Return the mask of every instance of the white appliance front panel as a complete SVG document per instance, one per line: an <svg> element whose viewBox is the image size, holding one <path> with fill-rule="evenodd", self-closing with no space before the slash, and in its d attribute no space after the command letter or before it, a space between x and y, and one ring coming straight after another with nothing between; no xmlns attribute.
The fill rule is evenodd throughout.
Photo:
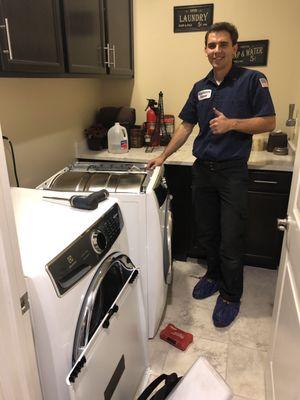
<svg viewBox="0 0 300 400"><path fill-rule="evenodd" d="M42 200L42 196L47 194L55 196L56 192L46 192L33 189L13 188L12 193L22 264L29 296L31 318L34 334L34 339L43 394L45 400L69 400L69 394L65 382L65 378L72 365L72 353L74 337L82 302L97 266L87 273L80 281L61 297L57 296L52 282L45 268L46 264L99 219L107 211L115 204L117 200L109 199L99 204L98 209L91 211L78 210L67 206ZM121 252L128 255L128 243L125 226L105 257L114 252ZM59 197L69 197L73 194L65 193L59 193Z"/></svg>

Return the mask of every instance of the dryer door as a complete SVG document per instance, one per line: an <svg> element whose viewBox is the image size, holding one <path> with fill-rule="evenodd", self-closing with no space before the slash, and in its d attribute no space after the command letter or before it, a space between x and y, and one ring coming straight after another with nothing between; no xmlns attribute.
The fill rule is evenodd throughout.
<svg viewBox="0 0 300 400"><path fill-rule="evenodd" d="M75 338L73 356L75 363L66 380L71 398L75 400L107 400L112 399L117 400L132 399L149 365L148 358L146 324L142 293L138 270L134 268L128 257L121 255L112 255L105 260L96 273L85 298L79 320Z"/></svg>

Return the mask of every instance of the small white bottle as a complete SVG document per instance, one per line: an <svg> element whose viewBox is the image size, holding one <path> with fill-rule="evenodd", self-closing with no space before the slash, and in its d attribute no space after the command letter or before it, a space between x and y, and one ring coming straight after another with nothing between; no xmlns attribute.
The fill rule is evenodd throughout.
<svg viewBox="0 0 300 400"><path fill-rule="evenodd" d="M109 129L108 134L108 151L111 153L115 154L119 154L128 152L129 149L128 144L128 137L127 133L126 128L122 126L117 122L116 122L114 126Z"/></svg>

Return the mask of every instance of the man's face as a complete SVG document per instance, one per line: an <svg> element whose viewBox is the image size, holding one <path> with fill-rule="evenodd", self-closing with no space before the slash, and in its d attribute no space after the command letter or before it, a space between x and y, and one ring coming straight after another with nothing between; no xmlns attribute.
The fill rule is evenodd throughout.
<svg viewBox="0 0 300 400"><path fill-rule="evenodd" d="M226 31L220 31L218 32L211 32L208 36L207 41L207 45L205 48L205 52L211 65L212 65L215 70L220 70L230 68L232 64L232 60L237 50L237 44L233 46L230 34Z"/></svg>

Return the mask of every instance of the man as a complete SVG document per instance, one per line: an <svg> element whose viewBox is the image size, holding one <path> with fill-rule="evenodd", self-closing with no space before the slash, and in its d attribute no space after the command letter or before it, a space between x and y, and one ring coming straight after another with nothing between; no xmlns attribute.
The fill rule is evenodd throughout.
<svg viewBox="0 0 300 400"><path fill-rule="evenodd" d="M219 295L213 312L213 322L216 327L227 327L238 315L243 288L243 264L242 260L247 212L247 183L248 179L247 162L251 151L252 135L274 130L275 126L275 113L266 77L260 72L234 66L233 59L237 50L238 33L235 26L226 22L212 24L205 37L205 52L212 67L208 75L194 85L188 99L179 116L183 121L176 130L171 141L162 154L148 163L148 168L161 165L168 157L184 144L197 122L201 129L193 144L193 154L196 158L193 168L193 185L192 189L199 240L206 250L207 258L207 273L198 282L193 291L193 298L204 299L219 291Z"/></svg>

